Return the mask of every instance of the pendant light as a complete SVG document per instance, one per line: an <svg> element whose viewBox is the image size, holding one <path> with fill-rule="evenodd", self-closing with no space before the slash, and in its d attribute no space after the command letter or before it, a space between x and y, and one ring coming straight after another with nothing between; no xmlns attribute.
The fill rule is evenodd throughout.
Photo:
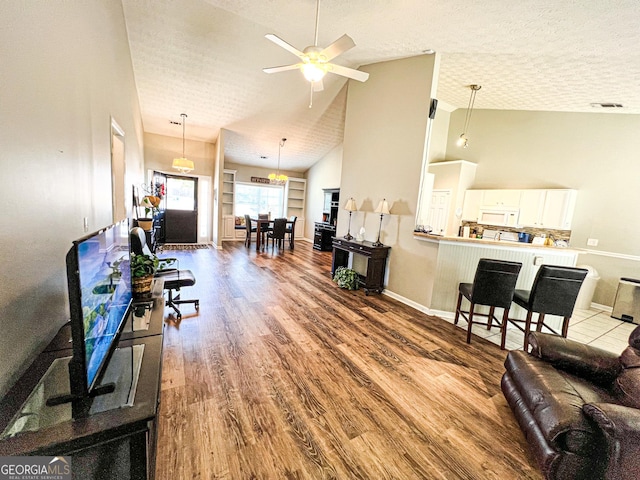
<svg viewBox="0 0 640 480"><path fill-rule="evenodd" d="M182 158L174 158L172 163L172 167L177 170L184 174L188 173L194 170L194 161L188 160L185 156L185 127L187 115L183 113L182 115L181 113L183 130L182 139Z"/></svg>
<svg viewBox="0 0 640 480"><path fill-rule="evenodd" d="M277 185L285 185L288 180L288 176L280 173L279 169L280 167L281 149L284 145L287 139L283 137L279 143L278 156L277 173L272 173L268 175L269 181L270 179L270 184Z"/></svg>
<svg viewBox="0 0 640 480"><path fill-rule="evenodd" d="M457 143L459 147L466 148L468 147L468 137L467 139L469 125L475 101L477 91L481 89L481 86L473 84L468 86L471 90L469 102L466 114L464 126L463 131L458 140Z"/></svg>

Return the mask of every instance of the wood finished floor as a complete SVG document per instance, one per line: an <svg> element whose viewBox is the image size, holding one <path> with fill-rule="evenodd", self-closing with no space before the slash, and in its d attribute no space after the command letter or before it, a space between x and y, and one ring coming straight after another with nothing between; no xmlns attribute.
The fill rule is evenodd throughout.
<svg viewBox="0 0 640 480"><path fill-rule="evenodd" d="M474 336L470 346L465 343L465 331L435 317L425 315L383 295L364 296L364 292L340 290L330 279L331 254L313 251L310 244L298 241L295 251L257 253L238 242L225 244L225 249L170 252L180 258L180 268L191 268L197 276L197 285L182 292L184 298L200 297L200 312L196 315L191 305L184 306L182 322L176 324L169 316L165 332L156 479L168 479L542 479L528 451L525 440L499 388L505 354L495 345Z"/></svg>

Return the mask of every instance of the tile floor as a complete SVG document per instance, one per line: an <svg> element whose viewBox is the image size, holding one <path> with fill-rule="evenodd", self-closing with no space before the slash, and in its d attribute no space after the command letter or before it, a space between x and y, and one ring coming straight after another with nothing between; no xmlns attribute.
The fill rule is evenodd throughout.
<svg viewBox="0 0 640 480"><path fill-rule="evenodd" d="M612 352L619 353L626 348L629 334L639 325L622 321L611 317L611 312L596 309L582 310L576 309L570 320L568 338ZM521 331L511 325L507 331L507 337L506 348L510 350L523 348L524 335ZM472 328L473 334L483 337L493 343L500 344L500 331L497 327L487 330L485 326L475 324ZM548 316L545 320L558 331L561 324L561 318ZM465 330L468 326L462 318L457 325ZM524 318L524 314L520 315L516 312L512 317L519 318ZM453 323L453 317L445 319Z"/></svg>

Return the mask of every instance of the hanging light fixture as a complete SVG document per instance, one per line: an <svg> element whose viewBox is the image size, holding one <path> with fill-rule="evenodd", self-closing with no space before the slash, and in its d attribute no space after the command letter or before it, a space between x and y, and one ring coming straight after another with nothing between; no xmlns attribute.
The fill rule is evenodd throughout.
<svg viewBox="0 0 640 480"><path fill-rule="evenodd" d="M194 162L185 158L185 126L187 115L183 113L181 114L182 120L183 131L182 140L182 158L174 158L172 163L172 167L177 170L184 174L188 173L194 170Z"/></svg>
<svg viewBox="0 0 640 480"><path fill-rule="evenodd" d="M469 102L466 114L464 126L463 131L458 140L457 143L459 147L466 148L468 147L468 139L467 137L469 125L475 101L477 91L481 89L480 85L473 84L468 86L471 90Z"/></svg>
<svg viewBox="0 0 640 480"><path fill-rule="evenodd" d="M279 185L285 185L288 180L288 176L280 173L279 169L280 167L281 149L284 145L287 139L283 137L279 143L278 156L277 173L272 173L268 175L269 181L270 179L270 184Z"/></svg>

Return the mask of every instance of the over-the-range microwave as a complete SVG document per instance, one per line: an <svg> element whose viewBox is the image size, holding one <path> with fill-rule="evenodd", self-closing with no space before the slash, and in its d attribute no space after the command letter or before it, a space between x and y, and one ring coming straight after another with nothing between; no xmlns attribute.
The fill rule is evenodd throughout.
<svg viewBox="0 0 640 480"><path fill-rule="evenodd" d="M519 212L519 208L497 207L481 207L479 210L478 219L478 223L488 225L513 227L517 226Z"/></svg>

